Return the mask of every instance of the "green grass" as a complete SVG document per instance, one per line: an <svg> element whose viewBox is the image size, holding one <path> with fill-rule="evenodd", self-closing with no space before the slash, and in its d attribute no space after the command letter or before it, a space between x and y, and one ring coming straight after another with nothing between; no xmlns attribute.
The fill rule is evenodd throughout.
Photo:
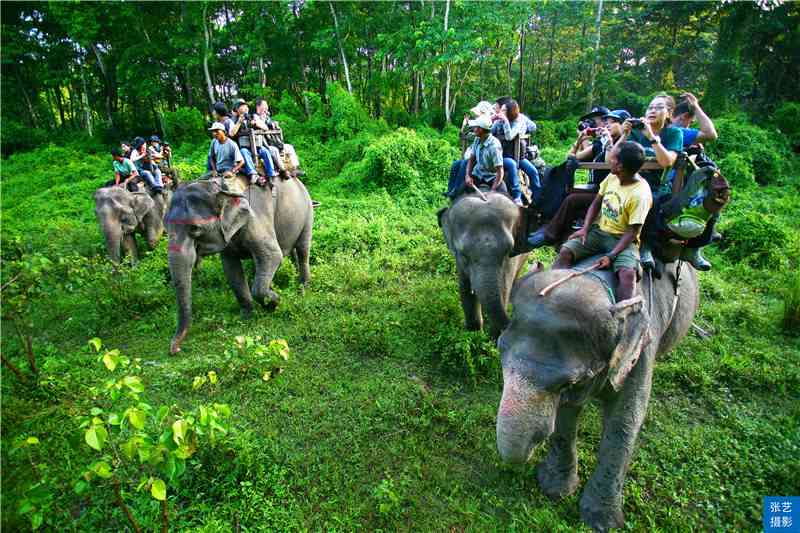
<svg viewBox="0 0 800 533"><path fill-rule="evenodd" d="M340 177L309 175L312 196L323 203L316 213L311 288L299 295L294 268L287 260L274 280L283 301L273 314L259 310L251 321L241 322L233 294L228 290L217 258L209 258L194 278L195 323L180 355L166 355L175 321L164 240L135 269L123 268L115 275L102 257L102 239L93 217L91 194L110 166L104 157L65 153L51 147L2 162L4 259L39 251L54 260L29 308L41 373L39 386L21 385L5 368L2 383L2 526L11 530L30 528L16 510L21 494L34 477L30 459L12 450L19 438L37 436L41 444L33 451L33 461L50 475L53 503L44 521L48 529L63 531L122 531L127 525L109 490L98 488L80 497L70 488L89 461L77 420L93 405L90 390L108 374L82 347L88 338L100 336L105 345L142 360L149 403L189 406L202 402L227 402L234 412L235 436L223 449L205 451L191 458L181 487L168 489L174 529L204 531L309 530L581 531L577 495L553 504L538 491L533 463L517 469L502 465L496 452L494 420L502 385L496 353L483 335L464 332L453 263L434 219L446 176L437 173L427 193L416 186L395 195L353 181L355 162L345 166ZM768 267L712 247L707 254L716 268L700 275L703 301L696 322L713 336L704 340L693 334L657 365L650 408L624 492L628 528L636 531L759 530L762 496L800 492L800 337L782 328L784 291L798 270L798 181L786 186L738 191L721 230L753 215L766 213L787 232L787 251ZM257 376L238 380L221 373L219 390L192 390L192 378L219 367L224 349L241 333L288 340L293 359L286 371L266 384ZM596 406L586 408L579 434L579 472L584 482L593 470L601 423ZM158 528L158 506L147 494L126 494L134 513L147 530ZM24 369L20 344L4 322L3 354ZM203 148L183 150L180 161L185 174L202 168ZM53 170L52 160L70 157L67 172ZM537 257L549 260L553 252L544 249ZM466 355L473 359L473 373L464 362Z"/></svg>

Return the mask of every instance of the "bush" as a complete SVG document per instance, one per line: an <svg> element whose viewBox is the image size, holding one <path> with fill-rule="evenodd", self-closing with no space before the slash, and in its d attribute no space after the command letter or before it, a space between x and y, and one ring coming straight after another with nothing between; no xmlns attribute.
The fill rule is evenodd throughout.
<svg viewBox="0 0 800 533"><path fill-rule="evenodd" d="M576 131L577 119L570 118L560 121L543 120L535 121L537 125L537 132L535 133L533 141L541 148L549 146L558 145L562 144L566 141L573 140L576 136Z"/></svg>
<svg viewBox="0 0 800 533"><path fill-rule="evenodd" d="M204 138L206 129L204 119L201 113L197 109L184 107L178 107L174 112L168 111L163 114L164 124L165 129L164 138L172 144L189 143L196 142Z"/></svg>
<svg viewBox="0 0 800 533"><path fill-rule="evenodd" d="M776 127L788 138L790 145L794 148L800 147L800 103L794 102L784 102L775 112L773 117Z"/></svg>
<svg viewBox="0 0 800 533"><path fill-rule="evenodd" d="M789 286L785 291L784 298L784 304L783 327L785 331L797 333L800 332L800 274L795 274L792 281Z"/></svg>
<svg viewBox="0 0 800 533"><path fill-rule="evenodd" d="M763 214L749 212L741 218L735 220L724 231L725 238L720 245L732 262L747 262L756 267L761 268L769 266L774 269L781 263L789 243L789 237L786 231L774 218Z"/></svg>
<svg viewBox="0 0 800 533"><path fill-rule="evenodd" d="M330 126L335 138L340 139L345 139L350 137L361 131L365 128L369 121L368 115L355 96L350 94L338 84L329 84L327 87L327 92L330 103Z"/></svg>
<svg viewBox="0 0 800 533"><path fill-rule="evenodd" d="M739 188L747 188L755 185L752 161L744 155L736 153L732 153L723 158L718 164L722 173L726 178L734 189Z"/></svg>
<svg viewBox="0 0 800 533"><path fill-rule="evenodd" d="M2 126L0 130L0 143L2 146L2 156L7 158L10 154L35 148L47 142L48 136L47 132L41 129L32 128L12 119L4 118Z"/></svg>
<svg viewBox="0 0 800 533"><path fill-rule="evenodd" d="M458 157L457 150L441 138L422 137L413 130L401 128L396 131L380 138L371 144L365 151L365 157L368 181L386 189L391 193L396 193L410 188L416 184L426 185L434 176L445 176L453 160Z"/></svg>

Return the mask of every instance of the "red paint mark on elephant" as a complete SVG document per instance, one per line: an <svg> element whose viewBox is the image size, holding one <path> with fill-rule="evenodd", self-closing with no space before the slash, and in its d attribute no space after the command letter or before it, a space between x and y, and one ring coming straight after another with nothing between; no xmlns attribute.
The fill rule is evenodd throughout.
<svg viewBox="0 0 800 533"><path fill-rule="evenodd" d="M176 244L170 244L167 249L171 252L179 253L183 253L183 250L181 246Z"/></svg>
<svg viewBox="0 0 800 533"><path fill-rule="evenodd" d="M238 206L240 203L240 198L236 197L232 197L230 201L231 205L236 206Z"/></svg>
<svg viewBox="0 0 800 533"><path fill-rule="evenodd" d="M210 216L202 218L178 219L168 219L167 222L168 224L179 225L201 225L213 222L219 220L219 216Z"/></svg>

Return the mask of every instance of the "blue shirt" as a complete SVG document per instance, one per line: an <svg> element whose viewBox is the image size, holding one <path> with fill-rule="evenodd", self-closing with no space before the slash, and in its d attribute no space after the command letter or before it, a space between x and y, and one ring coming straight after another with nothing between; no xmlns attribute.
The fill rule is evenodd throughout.
<svg viewBox="0 0 800 533"><path fill-rule="evenodd" d="M235 165L244 160L238 146L230 138L226 138L225 142L221 144L215 138L212 142L209 151L209 157L214 160L217 171L221 173L231 170Z"/></svg>
<svg viewBox="0 0 800 533"><path fill-rule="evenodd" d="M472 150L476 161L475 165L472 170L472 175L483 181L493 181L496 177L496 167L503 165L502 146L497 138L489 134L482 143L480 138L476 138L472 146Z"/></svg>
<svg viewBox="0 0 800 533"><path fill-rule="evenodd" d="M688 147L696 143L698 137L700 133L699 129L692 128L688 128L678 127L679 130L682 130L683 134L683 148Z"/></svg>

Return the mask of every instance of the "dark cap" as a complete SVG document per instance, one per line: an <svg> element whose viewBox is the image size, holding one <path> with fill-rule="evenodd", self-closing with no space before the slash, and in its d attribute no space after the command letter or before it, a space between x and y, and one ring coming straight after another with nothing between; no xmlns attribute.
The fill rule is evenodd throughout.
<svg viewBox="0 0 800 533"><path fill-rule="evenodd" d="M123 154L122 153L121 149L118 147L113 147L111 150L111 155L114 157L122 157Z"/></svg>
<svg viewBox="0 0 800 533"><path fill-rule="evenodd" d="M626 120L631 118L631 114L627 111L623 109L614 110L604 115L603 118L611 118L621 123Z"/></svg>
<svg viewBox="0 0 800 533"><path fill-rule="evenodd" d="M590 112L580 117L578 121L581 121L598 116L604 116L610 113L610 111L607 107L601 106L594 106Z"/></svg>
<svg viewBox="0 0 800 533"><path fill-rule="evenodd" d="M246 101L244 99L238 98L240 99L235 100L233 105L233 109L238 111L238 109L242 106L240 105L246 104Z"/></svg>
<svg viewBox="0 0 800 533"><path fill-rule="evenodd" d="M223 102L219 101L213 105L214 112L220 115L224 116L228 114L228 112L227 108Z"/></svg>
<svg viewBox="0 0 800 533"><path fill-rule="evenodd" d="M154 142L159 143L161 142L158 136L157 135L153 135L149 138L149 142Z"/></svg>
<svg viewBox="0 0 800 533"><path fill-rule="evenodd" d="M141 137L136 137L133 141L133 148L137 149L141 147L141 146L145 144L145 139Z"/></svg>

